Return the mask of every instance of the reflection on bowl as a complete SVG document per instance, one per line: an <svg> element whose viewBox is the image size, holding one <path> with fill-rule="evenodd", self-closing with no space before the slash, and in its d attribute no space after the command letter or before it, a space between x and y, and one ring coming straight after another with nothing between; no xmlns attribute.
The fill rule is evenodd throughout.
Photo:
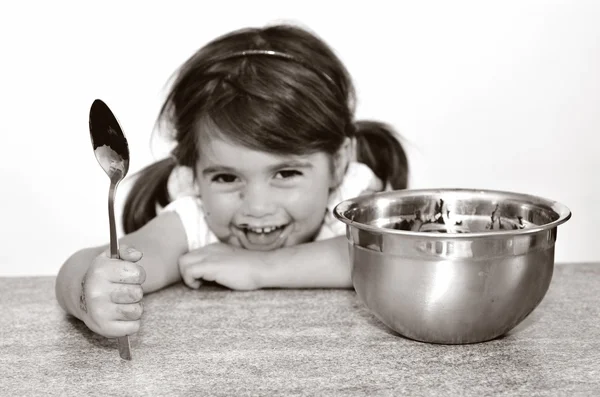
<svg viewBox="0 0 600 397"><path fill-rule="evenodd" d="M352 268L352 282L359 298L383 323L403 336L424 342L454 344L483 342L501 336L516 326L534 310L546 294L552 277L554 262L554 249L558 226L570 219L571 211L560 203L536 196L502 191L464 189L429 189L384 192L343 201L334 208L334 216L346 224Z"/></svg>

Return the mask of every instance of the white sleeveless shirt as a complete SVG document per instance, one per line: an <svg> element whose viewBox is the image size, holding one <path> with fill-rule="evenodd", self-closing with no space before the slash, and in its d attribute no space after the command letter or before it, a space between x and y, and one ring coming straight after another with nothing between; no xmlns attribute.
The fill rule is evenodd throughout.
<svg viewBox="0 0 600 397"><path fill-rule="evenodd" d="M211 231L206 222L202 202L195 188L191 168L178 166L171 173L168 183L168 194L175 199L165 207L159 210L160 212L173 211L179 215L187 237L188 247L190 251L219 241L215 234ZM333 208L341 201L359 196L366 191L371 192L380 185L380 181L369 167L359 162L350 162L342 183L329 195L328 206L321 227L315 239L320 240L345 235L346 228L344 224L333 216Z"/></svg>

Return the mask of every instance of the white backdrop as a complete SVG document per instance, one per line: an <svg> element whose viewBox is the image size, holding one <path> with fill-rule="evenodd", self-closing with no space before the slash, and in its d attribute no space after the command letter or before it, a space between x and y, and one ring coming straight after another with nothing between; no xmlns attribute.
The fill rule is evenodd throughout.
<svg viewBox="0 0 600 397"><path fill-rule="evenodd" d="M600 261L598 226L600 222L600 139L600 2L593 1L395 2L370 1L358 4L319 1L285 2L243 1L97 2L53 2L4 2L0 10L0 71L2 216L0 260L0 275L56 274L63 261L76 249L108 242L107 200L108 180L93 156L87 124L89 107L96 97L106 101L118 117L130 142L132 173L165 154L160 147L150 150L150 137L170 73L200 46L229 30L279 21L296 22L318 33L337 51L355 79L359 98L357 118L376 118L394 125L405 137L412 168L411 187L472 187L518 191L547 197L569 205L574 217L558 230L556 257L558 262ZM118 193L121 201L128 187L125 182Z"/></svg>

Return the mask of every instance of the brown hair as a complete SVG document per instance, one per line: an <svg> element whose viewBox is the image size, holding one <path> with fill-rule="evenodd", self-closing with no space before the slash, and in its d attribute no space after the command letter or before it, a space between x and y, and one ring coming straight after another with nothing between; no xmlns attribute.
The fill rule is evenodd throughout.
<svg viewBox="0 0 600 397"><path fill-rule="evenodd" d="M256 28L238 30L217 38L200 49L181 66L159 114L158 122L167 122L176 145L171 157L154 163L140 171L126 200L123 215L123 226L126 233L135 231L156 216L156 205L165 206L171 199L167 191L167 180L176 163L194 168L198 158L198 141L207 130L197 128L207 122L214 124L229 139L250 148L280 154L303 154L321 151L332 155L339 149L347 137L355 137L357 141L357 160L368 165L384 183L389 183L393 189L403 189L407 187L408 163L406 155L392 128L385 124L373 121L353 121L355 98L354 89L348 72L335 54L320 38L304 29L287 25L275 25L260 29ZM296 62L269 55L261 56L224 58L222 54L231 54L248 50L268 50L284 53L304 62ZM305 62L310 62L313 68L307 68Z"/></svg>

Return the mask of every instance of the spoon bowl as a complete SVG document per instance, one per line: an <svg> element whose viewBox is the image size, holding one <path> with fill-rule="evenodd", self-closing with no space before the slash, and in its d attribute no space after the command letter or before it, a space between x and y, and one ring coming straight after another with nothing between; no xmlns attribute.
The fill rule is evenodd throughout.
<svg viewBox="0 0 600 397"><path fill-rule="evenodd" d="M106 104L98 99L93 102L90 110L89 129L95 156L99 164L107 174L111 180L115 179L117 183L125 177L128 171L130 158L129 154L128 143L116 118Z"/></svg>

